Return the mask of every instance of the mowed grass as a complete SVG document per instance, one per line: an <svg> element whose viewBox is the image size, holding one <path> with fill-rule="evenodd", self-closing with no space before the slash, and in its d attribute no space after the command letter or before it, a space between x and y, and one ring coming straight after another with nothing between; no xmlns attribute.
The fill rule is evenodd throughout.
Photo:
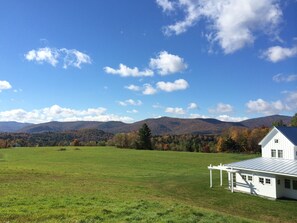
<svg viewBox="0 0 297 223"><path fill-rule="evenodd" d="M234 154L214 154L131 150L108 147L84 147L76 148L68 147L64 152L55 147L50 148L27 148L0 150L0 222L252 222L256 221L273 222L297 222L297 201L281 200L274 201L239 193L232 193L226 189L228 176L224 175L224 186L219 188L219 173L214 171L214 188L209 189L209 172L206 167L211 163L215 164L232 162L252 158L253 156Z"/></svg>

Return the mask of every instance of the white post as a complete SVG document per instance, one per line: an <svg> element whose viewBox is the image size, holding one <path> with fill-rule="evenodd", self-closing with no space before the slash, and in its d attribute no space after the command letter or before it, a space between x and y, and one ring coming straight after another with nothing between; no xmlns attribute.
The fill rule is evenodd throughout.
<svg viewBox="0 0 297 223"><path fill-rule="evenodd" d="M210 188L212 188L212 169L211 168L212 166L210 164Z"/></svg>
<svg viewBox="0 0 297 223"><path fill-rule="evenodd" d="M222 163L220 163L220 168L221 166L220 171L220 185L221 187L223 183L222 180L223 182L222 177Z"/></svg>
<svg viewBox="0 0 297 223"><path fill-rule="evenodd" d="M233 175L234 173L232 171L231 176L231 192L233 193L234 192L233 181Z"/></svg>
<svg viewBox="0 0 297 223"><path fill-rule="evenodd" d="M231 182L230 184L231 180L231 174L228 170L228 188L231 189Z"/></svg>

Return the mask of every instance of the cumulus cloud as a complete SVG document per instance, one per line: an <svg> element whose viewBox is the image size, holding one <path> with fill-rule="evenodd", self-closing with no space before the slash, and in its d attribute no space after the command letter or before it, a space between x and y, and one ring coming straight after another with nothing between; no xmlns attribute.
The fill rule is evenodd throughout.
<svg viewBox="0 0 297 223"><path fill-rule="evenodd" d="M150 68L157 70L157 72L161 75L166 75L175 73L180 72L186 69L187 68L187 64L185 63L183 58L182 58L177 55L170 54L166 51L162 51L158 54L157 58L151 58L149 64Z"/></svg>
<svg viewBox="0 0 297 223"><path fill-rule="evenodd" d="M3 80L2 82L0 79L0 92L4 91L2 90L7 90L12 88L11 84L7 81Z"/></svg>
<svg viewBox="0 0 297 223"><path fill-rule="evenodd" d="M164 81L158 82L156 83L154 87L153 85L147 83L142 85L142 87L134 85L125 86L125 88L134 91L141 91L143 95L153 95L159 92L160 91L171 92L180 90L184 90L188 88L189 86L188 82L186 80L182 79L179 79L173 82L162 82ZM193 110L195 106L194 103L190 106L193 106Z"/></svg>
<svg viewBox="0 0 297 223"><path fill-rule="evenodd" d="M162 8L163 12L170 11L174 10L174 6L173 2L172 2L168 0L156 0L156 3Z"/></svg>
<svg viewBox="0 0 297 223"><path fill-rule="evenodd" d="M119 103L118 101L119 105L124 106L130 106L128 105L133 106L138 106L142 105L142 101L138 100L128 99L124 101L119 101Z"/></svg>
<svg viewBox="0 0 297 223"><path fill-rule="evenodd" d="M281 112L285 111L290 110L290 107L282 102L283 101L279 100L272 102L268 102L262 99L259 99L255 100L251 100L245 104L248 110L248 112L253 113L261 113L265 115L269 115L278 114Z"/></svg>
<svg viewBox="0 0 297 223"><path fill-rule="evenodd" d="M234 0L177 0L169 2L178 6L174 9L181 9L185 14L184 19L165 27L164 30L165 35L178 35L187 31L191 27L195 26L200 20L205 19L209 22L208 28L210 33L207 33L208 40L212 43L218 43L226 54L232 53L246 46L254 43L256 37L254 33L259 31L267 34L277 36L278 32L278 26L282 18L282 12L276 0L246 0L242 1Z"/></svg>
<svg viewBox="0 0 297 223"><path fill-rule="evenodd" d="M157 88L163 91L170 92L180 90L184 90L188 88L189 86L188 82L186 80L182 79L179 79L173 82L166 82L160 81L162 82L157 82L156 87L157 85Z"/></svg>
<svg viewBox="0 0 297 223"><path fill-rule="evenodd" d="M248 117L234 117L227 115L220 115L215 118L221 121L230 122L240 122L248 119Z"/></svg>
<svg viewBox="0 0 297 223"><path fill-rule="evenodd" d="M233 112L233 108L230 104L218 103L216 107L214 108L209 109L208 111L211 113L228 113Z"/></svg>
<svg viewBox="0 0 297 223"><path fill-rule="evenodd" d="M81 64L91 64L91 59L88 55L81 52L75 49L68 49L64 48L60 49L46 47L44 48L40 48L36 50L34 49L30 51L29 51L24 55L26 60L31 61L36 61L36 62L41 64L46 63L48 63L55 67L59 62L63 63L63 68L67 69L68 66L72 66L77 68L81 68Z"/></svg>
<svg viewBox="0 0 297 223"><path fill-rule="evenodd" d="M157 91L154 87L149 84L144 84L142 93L145 95L152 95L157 93Z"/></svg>
<svg viewBox="0 0 297 223"><path fill-rule="evenodd" d="M274 75L272 79L274 79L272 80L279 83L280 82L292 82L297 80L297 76L296 74L288 75L280 74L276 74L278 75Z"/></svg>
<svg viewBox="0 0 297 223"><path fill-rule="evenodd" d="M197 104L192 102L192 104L191 102L188 106L188 110L193 109L197 109L198 107L198 105Z"/></svg>
<svg viewBox="0 0 297 223"><path fill-rule="evenodd" d="M201 118L206 119L207 118L211 118L208 116L203 115L199 114L195 114L194 112L194 114L190 114L189 118L194 118L192 119Z"/></svg>
<svg viewBox="0 0 297 223"><path fill-rule="evenodd" d="M127 113L131 113L134 114L138 113L138 110L134 109L132 110L128 110Z"/></svg>
<svg viewBox="0 0 297 223"><path fill-rule="evenodd" d="M110 74L119 75L123 77L142 77L153 76L154 74L154 72L153 71L149 69L144 69L146 70L140 71L137 67L131 68L130 68L123 64L120 64L119 67L119 69L115 69L107 66L103 68L106 73Z"/></svg>
<svg viewBox="0 0 297 223"><path fill-rule="evenodd" d="M183 108L175 107L176 108L171 107L167 107L165 110L166 113L169 113L177 115L182 115L186 114L185 110Z"/></svg>
<svg viewBox="0 0 297 223"><path fill-rule="evenodd" d="M132 84L128 86L125 86L126 89L133 91L140 91L141 88L138 86Z"/></svg>
<svg viewBox="0 0 297 223"><path fill-rule="evenodd" d="M23 109L16 109L5 111L0 112L0 121L12 121L34 123L40 123L54 121L117 121L130 122L134 119L126 116L120 116L112 114L106 114L106 108L98 107L100 108L91 108L83 110L79 110L67 108L60 107L59 105L53 105L53 106L41 109L36 109L31 111L27 111Z"/></svg>
<svg viewBox="0 0 297 223"><path fill-rule="evenodd" d="M297 46L295 46L291 48L286 48L279 46L274 46L267 49L267 50L263 52L262 57L267 60L274 63L293 57L297 55Z"/></svg>

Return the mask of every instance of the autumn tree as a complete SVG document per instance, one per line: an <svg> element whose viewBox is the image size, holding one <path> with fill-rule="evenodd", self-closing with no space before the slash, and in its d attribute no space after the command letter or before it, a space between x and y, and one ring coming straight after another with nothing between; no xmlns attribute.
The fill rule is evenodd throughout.
<svg viewBox="0 0 297 223"><path fill-rule="evenodd" d="M139 136L138 149L148 150L152 150L152 146L151 137L152 139L151 131L147 124L145 122L139 130L138 133Z"/></svg>
<svg viewBox="0 0 297 223"><path fill-rule="evenodd" d="M293 127L297 127L297 113L294 113L296 114L292 117L291 122L291 126Z"/></svg>

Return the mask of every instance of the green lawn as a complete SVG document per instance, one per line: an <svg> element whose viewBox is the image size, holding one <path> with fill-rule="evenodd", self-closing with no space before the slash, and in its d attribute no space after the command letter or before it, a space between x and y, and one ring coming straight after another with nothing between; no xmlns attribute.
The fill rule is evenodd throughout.
<svg viewBox="0 0 297 223"><path fill-rule="evenodd" d="M251 222L255 221L278 222L297 222L297 201L280 200L274 201L239 193L232 193L226 189L227 184L225 175L224 187L219 187L219 172L214 172L214 189L209 189L209 174L207 167L210 163L214 164L225 163L251 158L252 156L233 154L213 154L130 150L107 147L81 147L77 149L68 147L66 151L59 151L59 148L27 148L0 150L0 222Z"/></svg>

